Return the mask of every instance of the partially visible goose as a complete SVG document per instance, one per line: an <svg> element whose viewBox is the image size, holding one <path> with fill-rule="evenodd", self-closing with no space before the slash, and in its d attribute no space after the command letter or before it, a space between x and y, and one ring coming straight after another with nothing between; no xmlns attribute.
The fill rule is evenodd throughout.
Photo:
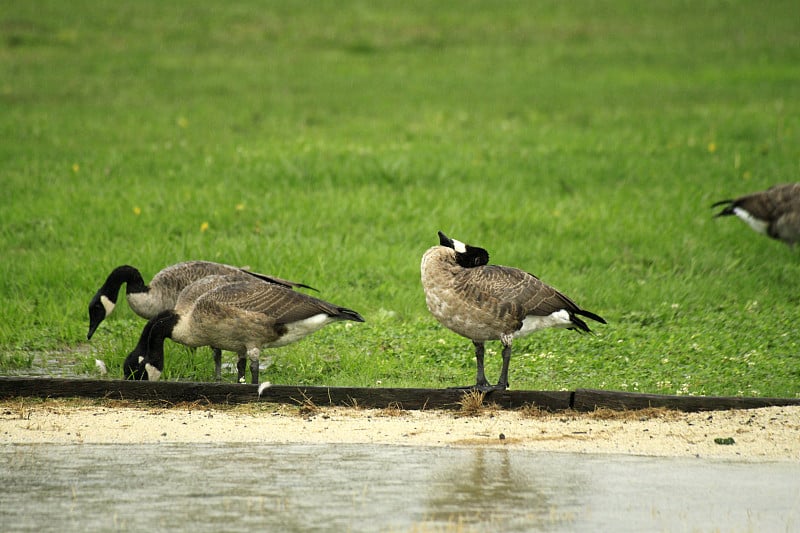
<svg viewBox="0 0 800 533"><path fill-rule="evenodd" d="M211 346L238 353L239 382L244 382L245 366L249 358L252 384L259 383L259 357L262 348L280 347L297 341L332 322L346 320L364 322L363 318L356 312L295 291L286 286L255 279L242 279L238 276L232 280L228 279L221 281L212 278L212 288L190 286L182 292L174 308L160 313L149 321L145 327L136 348L129 354L124 363L124 375L130 379L158 380L164 368L163 341L168 338L190 347ZM210 280L200 280L199 284L208 284Z"/></svg>
<svg viewBox="0 0 800 533"><path fill-rule="evenodd" d="M735 215L746 223L754 230L759 233L784 242L789 246L793 246L800 241L800 183L788 183L774 186L766 190L749 194L735 199L724 200L713 204L712 207L726 206L715 217Z"/></svg>
<svg viewBox="0 0 800 533"><path fill-rule="evenodd" d="M580 308L570 299L527 272L511 267L488 265L489 255L485 249L468 245L438 232L440 244L427 250L421 260L421 278L429 310L443 325L462 336L473 340L477 363L476 389L486 392L493 390L505 390L508 386L508 372L513 340L545 328L554 327L591 331L579 315L606 324L605 320L596 314ZM484 371L484 343L490 340L499 340L503 343L501 372L497 384L493 386L487 381Z"/></svg>
<svg viewBox="0 0 800 533"><path fill-rule="evenodd" d="M198 280L211 275L225 275L243 273L289 287L300 287L316 290L309 286L275 277L254 273L229 265L206 261L187 261L168 266L155 275L148 286L145 282L139 270L129 265L119 266L110 273L105 282L90 301L88 309L90 323L87 338L91 339L101 322L113 312L122 285L126 284L126 295L129 307L138 315L146 319L151 319L164 310L172 309L175 305L179 295L185 287ZM221 351L213 347L217 379L221 379Z"/></svg>

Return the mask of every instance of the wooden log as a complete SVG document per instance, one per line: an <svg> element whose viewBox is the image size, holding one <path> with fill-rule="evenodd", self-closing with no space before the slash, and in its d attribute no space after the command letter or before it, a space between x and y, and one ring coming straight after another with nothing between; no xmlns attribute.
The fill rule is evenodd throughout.
<svg viewBox="0 0 800 533"><path fill-rule="evenodd" d="M0 377L0 399L21 397L60 398L80 397L102 399L159 401L168 404L203 402L211 404L240 404L260 401L296 405L307 403L319 406L333 405L372 408L392 407L409 410L430 409L459 409L465 390L455 389L385 388L330 387L318 386L275 385L265 388L260 398L257 385L245 385L229 383L159 382L25 377ZM800 398L779 398L676 396L584 389L573 391L531 391L511 390L490 392L484 397L484 404L495 404L503 408L516 408L531 405L550 411L559 411L571 408L580 411L590 411L600 408L627 410L661 407L685 411L696 411L757 408L769 406L800 405Z"/></svg>
<svg viewBox="0 0 800 533"><path fill-rule="evenodd" d="M169 382L165 381L154 382L119 380L100 380L18 377L0 377L0 398L23 397L55 398L80 397L126 400L160 401L166 403L199 402L237 404L260 401L299 405L308 402L318 406L333 405L378 408L394 407L404 409L458 409L465 391L456 389L376 388L275 385L265 388L259 398L257 385L249 385L222 383ZM512 408L532 404L548 410L561 410L569 408L571 393L559 391L500 391L487 394L483 403L495 403L501 407Z"/></svg>
<svg viewBox="0 0 800 533"><path fill-rule="evenodd" d="M631 410L660 407L689 412L738 409L749 409L774 406L800 405L800 398L725 397L715 396L677 396L585 389L577 389L574 394L572 408L579 411L592 411L598 408L606 408L616 410Z"/></svg>

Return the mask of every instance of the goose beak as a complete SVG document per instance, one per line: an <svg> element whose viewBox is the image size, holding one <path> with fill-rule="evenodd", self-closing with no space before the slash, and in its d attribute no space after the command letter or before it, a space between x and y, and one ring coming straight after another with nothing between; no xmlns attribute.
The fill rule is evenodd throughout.
<svg viewBox="0 0 800 533"><path fill-rule="evenodd" d="M438 233L440 241L440 245L453 249L458 254L463 254L467 252L467 245L459 240L453 239L450 238L440 231Z"/></svg>
<svg viewBox="0 0 800 533"><path fill-rule="evenodd" d="M86 334L86 340L90 340L95 331L97 331L97 328L103 320L104 317L93 316L90 310L89 315L89 333Z"/></svg>

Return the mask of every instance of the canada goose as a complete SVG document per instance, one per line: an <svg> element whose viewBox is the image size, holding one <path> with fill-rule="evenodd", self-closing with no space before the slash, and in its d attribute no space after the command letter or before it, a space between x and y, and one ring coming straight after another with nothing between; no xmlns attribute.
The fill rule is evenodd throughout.
<svg viewBox="0 0 800 533"><path fill-rule="evenodd" d="M472 340L475 347L477 366L476 389L486 392L493 390L505 390L508 386L508 370L513 340L550 326L591 332L590 328L577 314L605 324L605 320L594 313L581 309L570 299L527 272L511 267L488 265L489 255L485 249L468 245L438 232L440 243L424 252L421 263L421 278L429 310L442 324L456 333ZM484 373L484 343L489 340L499 340L503 343L501 373L496 386L489 385Z"/></svg>
<svg viewBox="0 0 800 533"><path fill-rule="evenodd" d="M749 194L735 199L724 200L713 204L712 208L722 206L726 207L714 216L716 217L735 215L749 225L755 231L781 241L792 247L800 240L800 183L776 185L766 190Z"/></svg>
<svg viewBox="0 0 800 533"><path fill-rule="evenodd" d="M190 347L211 346L238 353L239 382L244 382L246 362L249 358L252 384L259 383L259 356L262 348L280 347L296 341L334 321L347 320L363 322L363 318L356 312L292 290L288 287L256 279L238 279L219 282L211 280L213 287L207 290L190 286L182 292L174 308L160 313L146 324L136 348L127 357L124 364L125 376L130 379L158 380L164 368L163 339L168 338ZM206 284L209 280L201 280L197 283Z"/></svg>
<svg viewBox="0 0 800 533"><path fill-rule="evenodd" d="M209 275L221 275L243 273L290 287L300 287L314 289L306 285L278 278L250 272L233 266L207 261L188 261L172 265L163 269L154 276L149 285L145 284L142 276L137 268L127 265L119 266L112 271L104 283L90 301L88 309L90 323L87 338L91 339L98 326L114 310L121 286L126 283L126 295L129 306L138 315L146 319L151 319L164 310L173 308L181 291L190 284ZM217 348L213 348L217 379L221 379L221 353Z"/></svg>

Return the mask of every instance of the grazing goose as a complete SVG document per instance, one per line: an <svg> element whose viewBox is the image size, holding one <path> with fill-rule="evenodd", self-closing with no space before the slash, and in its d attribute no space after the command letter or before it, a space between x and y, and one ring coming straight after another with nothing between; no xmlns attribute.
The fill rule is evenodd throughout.
<svg viewBox="0 0 800 533"><path fill-rule="evenodd" d="M746 223L755 231L781 241L792 247L800 240L800 183L776 185L766 190L749 194L732 200L725 200L714 203L712 207L726 206L715 217L735 215Z"/></svg>
<svg viewBox="0 0 800 533"><path fill-rule="evenodd" d="M314 289L306 285L274 277L253 273L233 266L207 261L187 261L166 267L154 276L149 285L145 284L142 275L136 268L126 265L115 268L91 300L88 309L90 322L87 339L91 339L98 326L114 310L121 286L126 283L126 295L129 306L138 315L146 319L151 319L161 312L173 308L181 291L190 284L209 275L221 275L243 273L290 287L300 287ZM217 381L221 378L221 351L213 347Z"/></svg>
<svg viewBox="0 0 800 533"><path fill-rule="evenodd" d="M295 291L288 287L254 278L244 280L238 277L232 280L200 280L199 284L210 284L212 288L190 286L182 292L174 308L160 313L146 324L136 348L127 357L124 364L124 375L130 379L158 380L164 366L163 344L166 337L190 347L211 346L238 353L239 382L244 382L246 362L250 360L251 381L258 384L259 372L259 356L262 348L279 347L296 341L334 321L348 320L363 322L363 318L356 312Z"/></svg>
<svg viewBox="0 0 800 533"><path fill-rule="evenodd" d="M594 313L581 309L567 297L529 273L511 267L488 265L489 255L485 249L471 246L450 238L439 231L440 245L427 250L421 260L421 278L429 311L445 326L472 341L475 347L477 370L475 389L482 391L505 390L508 386L508 370L513 339L524 336L544 328L553 327L591 331L580 315L605 324L605 320ZM497 385L491 386L484 375L484 343L489 340L499 340L503 343L501 372Z"/></svg>

